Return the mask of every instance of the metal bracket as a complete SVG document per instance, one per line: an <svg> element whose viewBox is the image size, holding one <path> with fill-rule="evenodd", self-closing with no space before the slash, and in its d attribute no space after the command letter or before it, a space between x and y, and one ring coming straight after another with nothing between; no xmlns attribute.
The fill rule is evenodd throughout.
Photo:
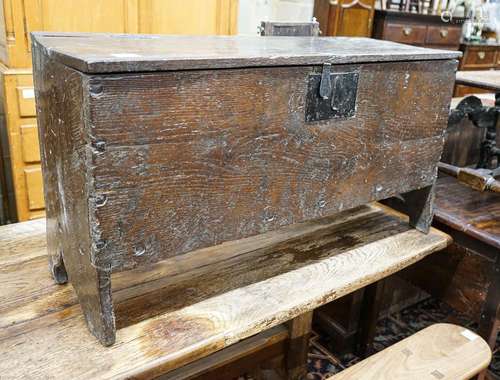
<svg viewBox="0 0 500 380"><path fill-rule="evenodd" d="M331 73L331 64L324 64L323 69L321 74L310 74L308 80L308 88L306 96L306 109L305 118L306 122L310 122L338 118L347 118L355 116L359 73L353 72Z"/></svg>

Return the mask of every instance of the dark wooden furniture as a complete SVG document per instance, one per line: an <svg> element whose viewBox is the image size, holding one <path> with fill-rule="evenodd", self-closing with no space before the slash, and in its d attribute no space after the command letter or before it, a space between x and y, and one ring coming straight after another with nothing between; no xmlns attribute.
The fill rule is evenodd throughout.
<svg viewBox="0 0 500 380"><path fill-rule="evenodd" d="M429 292L441 298L452 306L478 321L480 334L494 347L497 334L500 298L500 195L492 192L481 193L458 182L454 177L444 176L438 179L436 190L436 208L434 225L452 236L455 242L450 248L433 256L405 272L405 276Z"/></svg>
<svg viewBox="0 0 500 380"><path fill-rule="evenodd" d="M444 23L439 15L421 14L391 10L376 10L375 13L373 37L376 38L413 45L439 49L458 50L460 45L462 23L457 18L454 23Z"/></svg>
<svg viewBox="0 0 500 380"><path fill-rule="evenodd" d="M217 380L226 380L235 368L266 368L263 361L283 358L288 375L287 380L295 380L304 374L306 362L304 355L313 309L398 271L447 246L452 241L447 235L432 228L427 235L409 227L404 217L378 205L370 205L347 211L335 216L287 227L281 230L172 258L149 267L113 274L113 287L116 304L117 344L104 348L87 331L84 317L72 286L55 284L46 270L47 249L44 219L0 227L0 272L2 276L2 301L0 305L0 371L2 378L80 379L121 378L151 379L162 376L166 379L181 380L200 373L218 373ZM245 359L254 360L250 365Z"/></svg>
<svg viewBox="0 0 500 380"><path fill-rule="evenodd" d="M319 36L320 32L319 28L319 24L317 21L296 23L288 22L280 22L262 21L260 28L260 36L309 36L313 37L315 36Z"/></svg>
<svg viewBox="0 0 500 380"><path fill-rule="evenodd" d="M442 252L435 255L422 263L403 272L406 278L477 321L479 325L478 332L494 349L500 323L500 194L493 192L481 192L461 183L456 179L446 175L438 179L436 190L435 215L434 226L450 234L454 240L454 244ZM476 126L482 126L486 131L477 166L481 168L489 169L490 173L498 176L499 159L494 155L500 153L496 144L496 134L498 115L498 108L494 107L482 107L481 102L473 101L475 97L469 97L461 102L463 110L468 103L475 106L466 111ZM500 84L498 72L485 71L475 72L464 72L458 71L456 83L475 86L491 91L500 92ZM451 127L456 122L455 117L458 110L453 110L450 116Z"/></svg>
<svg viewBox="0 0 500 380"><path fill-rule="evenodd" d="M496 42L461 42L460 48L463 52L463 56L460 62L459 70L487 70L500 68L500 44Z"/></svg>
<svg viewBox="0 0 500 380"><path fill-rule="evenodd" d="M499 72L493 71L484 72L480 71L469 72L459 71L457 75L456 83L470 86L479 87L486 90L495 92L495 102L494 106L485 106L480 99L474 96L468 96L460 102L450 115L448 128L452 128L464 118L470 119L475 127L485 130L484 139L481 144L479 159L477 163L477 168L490 169L494 169L500 166L500 148L497 144L497 130L500 111L500 77Z"/></svg>
<svg viewBox="0 0 500 380"><path fill-rule="evenodd" d="M41 34L33 34L35 85L47 208L49 251L52 271L57 282L66 283L68 275L77 293L91 332L106 346L115 342L115 322L111 293L111 274L145 266L198 249L323 216L402 193L411 205L410 224L422 231L429 231L436 166L442 151L442 134L445 127L458 54L365 39L290 37L199 37Z"/></svg>
<svg viewBox="0 0 500 380"><path fill-rule="evenodd" d="M463 56L460 60L459 68L461 71L496 70L500 68L500 44L496 42L462 42L460 48L463 53ZM483 87L476 87L471 84L467 85L462 83L457 83L455 92L455 96L460 97L470 94L477 93L484 93L491 92L491 90Z"/></svg>
<svg viewBox="0 0 500 380"><path fill-rule="evenodd" d="M320 24L320 28L323 36L344 36L371 37L372 32L375 7L376 0L315 0L313 14Z"/></svg>

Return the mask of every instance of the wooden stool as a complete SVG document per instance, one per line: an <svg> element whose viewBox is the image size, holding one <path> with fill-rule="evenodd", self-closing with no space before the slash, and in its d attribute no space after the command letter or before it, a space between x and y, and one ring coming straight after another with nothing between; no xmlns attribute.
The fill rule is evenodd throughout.
<svg viewBox="0 0 500 380"><path fill-rule="evenodd" d="M491 351L487 343L479 336L463 327L451 324L435 324L395 344L388 348L329 378L329 380L342 380L346 379L367 380L382 380L386 379L397 380L427 380L461 380L469 379L476 375L487 367L491 359Z"/></svg>

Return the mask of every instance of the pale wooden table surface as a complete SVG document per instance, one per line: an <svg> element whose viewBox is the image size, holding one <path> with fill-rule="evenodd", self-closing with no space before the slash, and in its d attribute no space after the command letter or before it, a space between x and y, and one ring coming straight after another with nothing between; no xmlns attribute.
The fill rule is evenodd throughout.
<svg viewBox="0 0 500 380"><path fill-rule="evenodd" d="M451 380L469 380L487 367L491 360L492 353L487 343L477 335L469 330L457 325L440 323L432 325L401 341L383 350L331 377L326 380Z"/></svg>
<svg viewBox="0 0 500 380"><path fill-rule="evenodd" d="M375 204L348 211L336 216L285 228L278 231L194 252L158 263L149 269L118 273L113 279L113 294L117 307L117 342L111 347L104 347L88 332L71 286L55 284L49 274L47 262L44 219L0 227L0 379L24 378L101 379L132 377L151 378L201 358L250 336L275 326L398 271L450 243L449 236L434 229L427 235L410 228L401 216Z"/></svg>
<svg viewBox="0 0 500 380"><path fill-rule="evenodd" d="M496 70L484 70L480 71L458 71L456 75L456 84L482 88L488 90L495 92L500 92L500 71Z"/></svg>

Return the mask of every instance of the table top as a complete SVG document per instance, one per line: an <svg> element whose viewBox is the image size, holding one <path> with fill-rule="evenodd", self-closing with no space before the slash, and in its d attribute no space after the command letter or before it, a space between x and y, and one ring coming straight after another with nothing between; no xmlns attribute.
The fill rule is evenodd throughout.
<svg viewBox="0 0 500 380"><path fill-rule="evenodd" d="M496 92L500 92L500 71L496 70L484 70L480 71L458 71L456 75L456 84L471 86L493 91Z"/></svg>
<svg viewBox="0 0 500 380"><path fill-rule="evenodd" d="M78 70L88 73L98 73L173 70L225 68L236 67L319 65L326 63L337 64L375 62L455 59L461 56L460 52L418 47L386 41L355 37L328 37L266 36L179 36L157 35L135 35L92 33L78 34L44 32L32 34L35 47L41 47L50 57Z"/></svg>
<svg viewBox="0 0 500 380"><path fill-rule="evenodd" d="M2 301L0 305L0 373L3 378L69 378L73 379L152 378L203 357L252 335L268 329L398 271L431 253L447 246L451 240L449 236L434 229L427 235L410 228L404 217L378 204L373 204L346 211L335 216L286 227L280 230L182 255L156 264L149 268L118 273L113 276L113 296L115 301L118 332L116 343L110 347L104 347L88 332L71 285L56 285L49 275L47 265L44 219L0 227L0 270L2 281Z"/></svg>
<svg viewBox="0 0 500 380"><path fill-rule="evenodd" d="M480 192L460 183L455 178L445 175L438 179L436 189L435 212L435 220L444 224L452 228L463 232L467 235L491 246L500 249L500 194L491 192Z"/></svg>

